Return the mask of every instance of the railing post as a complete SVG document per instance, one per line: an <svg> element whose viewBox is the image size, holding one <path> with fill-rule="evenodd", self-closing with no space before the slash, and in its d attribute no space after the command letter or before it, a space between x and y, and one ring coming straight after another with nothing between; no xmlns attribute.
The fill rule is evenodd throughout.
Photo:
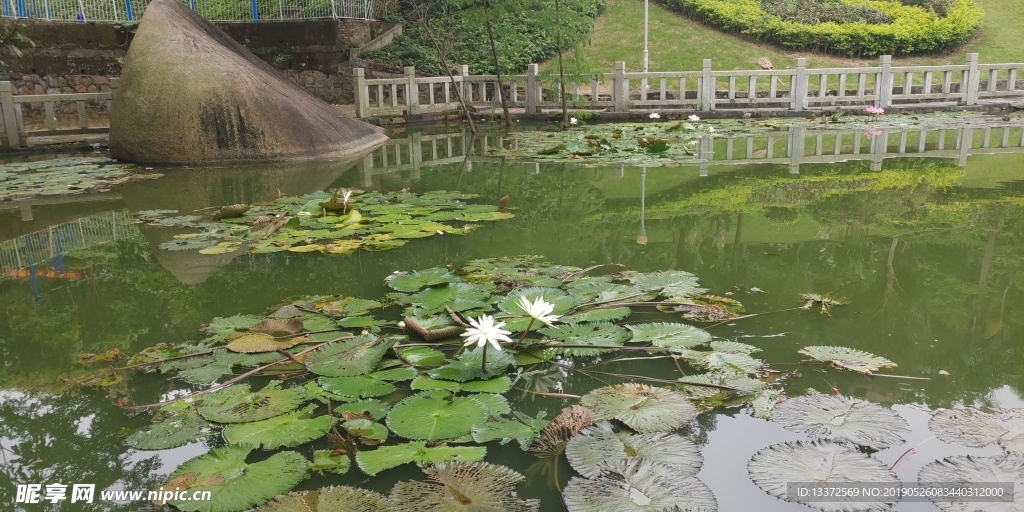
<svg viewBox="0 0 1024 512"><path fill-rule="evenodd" d="M108 112L112 111L114 101L116 100L117 90L118 92L120 77L111 77L109 80L110 94L110 98L107 103Z"/></svg>
<svg viewBox="0 0 1024 512"><path fill-rule="evenodd" d="M0 111L2 111L3 123L7 141L7 147L12 148L19 148L21 143L19 127L17 121L15 113L15 106L13 101L12 84L8 81L0 81Z"/></svg>
<svg viewBox="0 0 1024 512"><path fill-rule="evenodd" d="M469 72L468 65L459 65L459 74L462 78L460 86L460 93L466 106L470 106L472 103L472 85L467 79Z"/></svg>
<svg viewBox="0 0 1024 512"><path fill-rule="evenodd" d="M354 86L354 100L357 118L364 118L368 116L369 112L369 97L364 72L364 68L353 68Z"/></svg>
<svg viewBox="0 0 1024 512"><path fill-rule="evenodd" d="M408 66L404 68L405 75L407 79L406 94L407 114L414 115L419 113L419 88L416 80L415 67Z"/></svg>
<svg viewBox="0 0 1024 512"><path fill-rule="evenodd" d="M966 61L968 66L966 90L963 105L977 105L978 101L978 95L980 76L978 68L979 53L968 53Z"/></svg>
<svg viewBox="0 0 1024 512"><path fill-rule="evenodd" d="M703 59L702 66L702 77L699 85L700 111L709 111L714 110L715 94L715 78L711 75L712 59Z"/></svg>
<svg viewBox="0 0 1024 512"><path fill-rule="evenodd" d="M880 58L880 71L877 77L875 87L876 99L875 106L881 108L887 108L891 106L892 102L891 98L892 94L893 78L891 70L891 55L882 55Z"/></svg>
<svg viewBox="0 0 1024 512"><path fill-rule="evenodd" d="M956 165L960 167L966 166L968 157L973 146L973 127L963 127L958 134L958 149L959 151Z"/></svg>
<svg viewBox="0 0 1024 512"><path fill-rule="evenodd" d="M529 64L527 69L526 80L526 114L533 114L538 113L538 86L537 82L538 66L537 64Z"/></svg>
<svg viewBox="0 0 1024 512"><path fill-rule="evenodd" d="M795 73L790 84L791 110L802 111L808 110L809 106L808 97L808 76L806 70L806 58L797 58Z"/></svg>
<svg viewBox="0 0 1024 512"><path fill-rule="evenodd" d="M612 88L613 112L627 112L628 89L626 91L625 68L625 61L616 61L615 65Z"/></svg>
<svg viewBox="0 0 1024 512"><path fill-rule="evenodd" d="M806 131L806 127L794 127L791 132L789 146L790 168L789 170L790 174L799 174L799 169L804 156Z"/></svg>

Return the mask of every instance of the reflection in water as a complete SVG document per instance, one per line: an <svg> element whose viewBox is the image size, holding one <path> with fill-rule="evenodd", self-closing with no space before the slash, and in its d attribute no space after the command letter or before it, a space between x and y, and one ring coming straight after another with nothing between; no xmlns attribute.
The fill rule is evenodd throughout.
<svg viewBox="0 0 1024 512"><path fill-rule="evenodd" d="M146 452L127 453L118 442L121 428L138 426L143 419L130 418L110 404L127 395L155 398L170 390L164 379L135 377L110 397L90 392L57 396L56 376L69 369L74 354L120 347L124 352L195 337L197 327L215 316L261 312L291 296L336 293L373 298L386 292L381 279L394 271L462 263L471 258L540 253L554 262L586 267L596 263L623 263L636 270L681 269L695 272L715 295L729 294L755 313L799 306L799 293L834 293L852 300L829 317L813 312L768 314L713 329L715 336L755 343L775 369L799 371L786 382L790 391L829 390L825 379L846 394L897 406L915 428L910 444L883 455L887 463L928 438L925 409L977 403L1019 407L1024 388L1024 316L1012 313L1024 307L1024 186L1021 154L1010 151L1020 138L1017 127L970 130L963 127L942 132L888 131L870 138L831 132L709 139L700 146L709 159L699 173L690 168L630 168L506 162L483 155L484 148L505 143L502 135L485 134L473 141L462 134L410 134L359 160L231 169L166 171L166 178L124 186L104 214L90 205L60 204L60 215L36 205L31 230L6 217L0 225L0 239L17 241L43 233L60 233L61 265L80 279L10 277L0 282L0 361L0 447L5 458L0 492L7 496L13 483L56 478L112 486L147 488L164 468ZM212 205L271 200L279 193L300 194L341 185L371 189L462 190L492 204L508 193L517 218L484 226L466 237L442 236L413 241L397 251L340 256L305 254L246 255L222 261L190 251L168 252L155 249L179 230L118 223L119 238L71 246L67 225L144 209L194 210ZM793 510L745 481L733 486L750 453L792 434L732 409L729 415L703 415L691 433L705 445L707 465L700 476L718 493L722 511L755 504L758 510ZM797 365L796 348L814 344L857 347L900 363L893 372L932 380L882 379ZM901 466L901 475L956 450L931 440ZM581 377L560 375L547 385L579 395L597 384ZM515 450L494 450L523 471L536 460L516 460ZM623 372L652 373L643 362L631 362ZM536 495L557 506L557 500L537 482ZM179 460L198 446L159 456ZM524 408L556 408L523 399ZM790 173L797 156L799 174Z"/></svg>

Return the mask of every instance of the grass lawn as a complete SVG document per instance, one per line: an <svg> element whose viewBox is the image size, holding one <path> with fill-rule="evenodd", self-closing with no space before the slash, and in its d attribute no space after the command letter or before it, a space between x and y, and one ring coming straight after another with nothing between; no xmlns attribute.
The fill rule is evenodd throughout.
<svg viewBox="0 0 1024 512"><path fill-rule="evenodd" d="M655 71L700 70L702 58L712 58L714 69L757 69L756 59L767 56L777 68L793 68L795 57L807 57L809 67L869 66L877 63L877 58L861 59L833 57L805 52L793 52L723 33L672 12L652 0L649 5L649 69ZM895 65L932 65L964 62L967 52L978 52L982 63L1024 62L1024 50L1020 37L1024 28L1024 0L976 0L985 11L983 23L976 36L963 46L945 55L895 58ZM643 42L643 16L644 4L642 0L608 0L606 11L598 18L589 44L583 48L584 55L592 63L594 70L613 71L615 61L625 61L627 71L640 71Z"/></svg>

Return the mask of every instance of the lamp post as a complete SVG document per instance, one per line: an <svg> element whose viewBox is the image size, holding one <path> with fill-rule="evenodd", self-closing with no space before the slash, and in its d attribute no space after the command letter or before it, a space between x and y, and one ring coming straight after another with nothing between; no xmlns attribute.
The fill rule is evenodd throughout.
<svg viewBox="0 0 1024 512"><path fill-rule="evenodd" d="M642 55L642 72L647 74L648 70L648 13L649 15L648 4L649 0L644 0L644 43ZM641 101L647 101L648 80L645 75L641 80Z"/></svg>
<svg viewBox="0 0 1024 512"><path fill-rule="evenodd" d="M641 186L640 219L640 229L636 239L637 245L646 245L648 241L645 226L645 196L647 169L646 167L641 167Z"/></svg>

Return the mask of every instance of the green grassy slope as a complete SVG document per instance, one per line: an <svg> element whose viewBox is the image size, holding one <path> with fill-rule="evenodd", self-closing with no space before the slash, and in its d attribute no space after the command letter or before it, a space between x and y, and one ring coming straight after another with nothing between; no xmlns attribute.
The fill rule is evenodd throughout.
<svg viewBox="0 0 1024 512"><path fill-rule="evenodd" d="M768 57L777 68L792 67L795 57L807 57L809 67L824 67L874 65L878 59L857 59L827 56L805 52L792 52L723 33L674 13L652 0L649 5L649 63L651 71L700 70L702 58L712 58L714 69L756 69L758 57ZM945 55L895 59L895 64L932 65L963 62L967 52L978 52L982 63L1009 62L1024 62L1024 45L1020 45L1020 35L1024 29L1024 0L976 0L986 12L980 32L963 47ZM613 70L615 61L624 60L628 71L640 71L643 42L643 0L607 0L607 10L597 20L590 43L582 49L596 70Z"/></svg>

